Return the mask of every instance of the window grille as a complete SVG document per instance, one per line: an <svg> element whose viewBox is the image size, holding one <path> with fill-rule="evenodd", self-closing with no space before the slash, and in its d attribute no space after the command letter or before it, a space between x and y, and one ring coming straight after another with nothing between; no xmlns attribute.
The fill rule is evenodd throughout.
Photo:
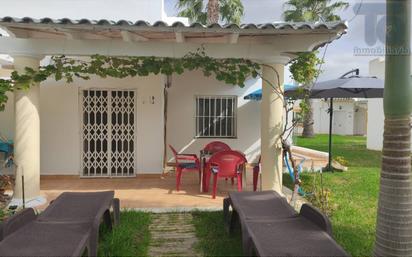
<svg viewBox="0 0 412 257"><path fill-rule="evenodd" d="M236 129L237 122L236 118L237 102L237 96L196 96L195 104L196 106L195 120L196 124L196 137L201 138L232 138L236 137L237 127Z"/></svg>

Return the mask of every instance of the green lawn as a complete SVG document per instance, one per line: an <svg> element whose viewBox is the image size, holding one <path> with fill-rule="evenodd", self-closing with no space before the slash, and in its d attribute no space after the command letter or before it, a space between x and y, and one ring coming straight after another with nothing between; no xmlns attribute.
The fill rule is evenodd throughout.
<svg viewBox="0 0 412 257"><path fill-rule="evenodd" d="M150 241L150 236L149 227L151 220L151 214L142 212L130 211L122 211L120 217L120 224L118 227L114 228L112 232L108 231L103 227L101 230L101 240L99 244L99 251L98 256L147 256L148 248Z"/></svg>
<svg viewBox="0 0 412 257"><path fill-rule="evenodd" d="M196 235L199 241L197 247L196 245L197 250L205 256L243 256L240 231L237 231L233 236L229 236L225 228L223 216L223 211L217 211L215 212L193 212L193 221L196 231Z"/></svg>
<svg viewBox="0 0 412 257"><path fill-rule="evenodd" d="M331 218L335 238L352 256L371 256L375 233L376 213L379 184L380 160L381 152L366 150L366 137L346 136L333 136L333 156L342 156L349 162L348 166L349 168L347 172L323 173L324 186L330 189L331 193L331 202L337 205L330 218ZM320 135L310 139L298 137L295 141L297 145L323 151L327 151L328 147L328 139L327 135ZM310 184L313 180L310 175L301 176L306 188L310 188Z"/></svg>

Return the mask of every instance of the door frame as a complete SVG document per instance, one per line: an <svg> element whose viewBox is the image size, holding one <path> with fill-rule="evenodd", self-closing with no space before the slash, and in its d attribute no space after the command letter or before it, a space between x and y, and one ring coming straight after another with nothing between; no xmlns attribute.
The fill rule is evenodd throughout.
<svg viewBox="0 0 412 257"><path fill-rule="evenodd" d="M78 89L78 115L79 127L78 125L79 131L79 174L80 178L90 179L99 178L132 178L137 176L137 168L138 160L137 162L138 154L138 147L137 149L138 141L138 92L137 88L119 87L95 87L80 86ZM134 132L134 164L133 175L121 176L111 176L111 172L109 169L108 171L110 174L102 176L87 176L83 175L83 133L82 129L83 123L83 113L82 106L83 108L82 95L83 91L87 90L96 90L109 91L107 92L114 91L133 91L135 100L134 105L134 111L135 109L134 118ZM108 150L111 149L111 145L112 144L108 145ZM110 103L110 97L109 99L109 105ZM108 118L109 121L109 115Z"/></svg>

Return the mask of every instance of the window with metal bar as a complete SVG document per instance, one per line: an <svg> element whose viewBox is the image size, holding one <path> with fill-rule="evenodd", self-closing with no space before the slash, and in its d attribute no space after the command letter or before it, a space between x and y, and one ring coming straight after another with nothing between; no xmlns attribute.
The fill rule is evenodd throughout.
<svg viewBox="0 0 412 257"><path fill-rule="evenodd" d="M201 138L232 138L236 137L237 131L237 122L236 118L237 102L237 96L196 96L195 103L195 107L196 137Z"/></svg>

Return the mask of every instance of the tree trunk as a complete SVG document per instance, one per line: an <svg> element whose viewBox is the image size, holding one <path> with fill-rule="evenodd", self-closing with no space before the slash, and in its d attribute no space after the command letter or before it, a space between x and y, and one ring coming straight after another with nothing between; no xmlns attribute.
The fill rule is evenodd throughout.
<svg viewBox="0 0 412 257"><path fill-rule="evenodd" d="M220 22L219 21L219 0L210 0L208 1L207 12L207 19L208 24L212 24Z"/></svg>
<svg viewBox="0 0 412 257"><path fill-rule="evenodd" d="M387 50L403 50L407 52L387 54L386 59L384 103L385 120L381 175L377 217L376 238L374 256L412 256L412 199L411 154L411 103L412 93L410 81L410 0L401 1L395 0L387 0L387 27L386 44Z"/></svg>
<svg viewBox="0 0 412 257"><path fill-rule="evenodd" d="M310 99L306 98L305 101L305 103L308 109L307 113L305 113L303 123L303 128L302 137L309 138L314 137L314 132L313 123L314 125L313 115L312 102Z"/></svg>
<svg viewBox="0 0 412 257"><path fill-rule="evenodd" d="M412 199L411 168L411 146L410 142L411 136L410 121L410 115L407 116L395 118L389 117L385 117L384 138L384 142L382 158L382 169L381 174L377 224L376 233L375 256L412 256Z"/></svg>

